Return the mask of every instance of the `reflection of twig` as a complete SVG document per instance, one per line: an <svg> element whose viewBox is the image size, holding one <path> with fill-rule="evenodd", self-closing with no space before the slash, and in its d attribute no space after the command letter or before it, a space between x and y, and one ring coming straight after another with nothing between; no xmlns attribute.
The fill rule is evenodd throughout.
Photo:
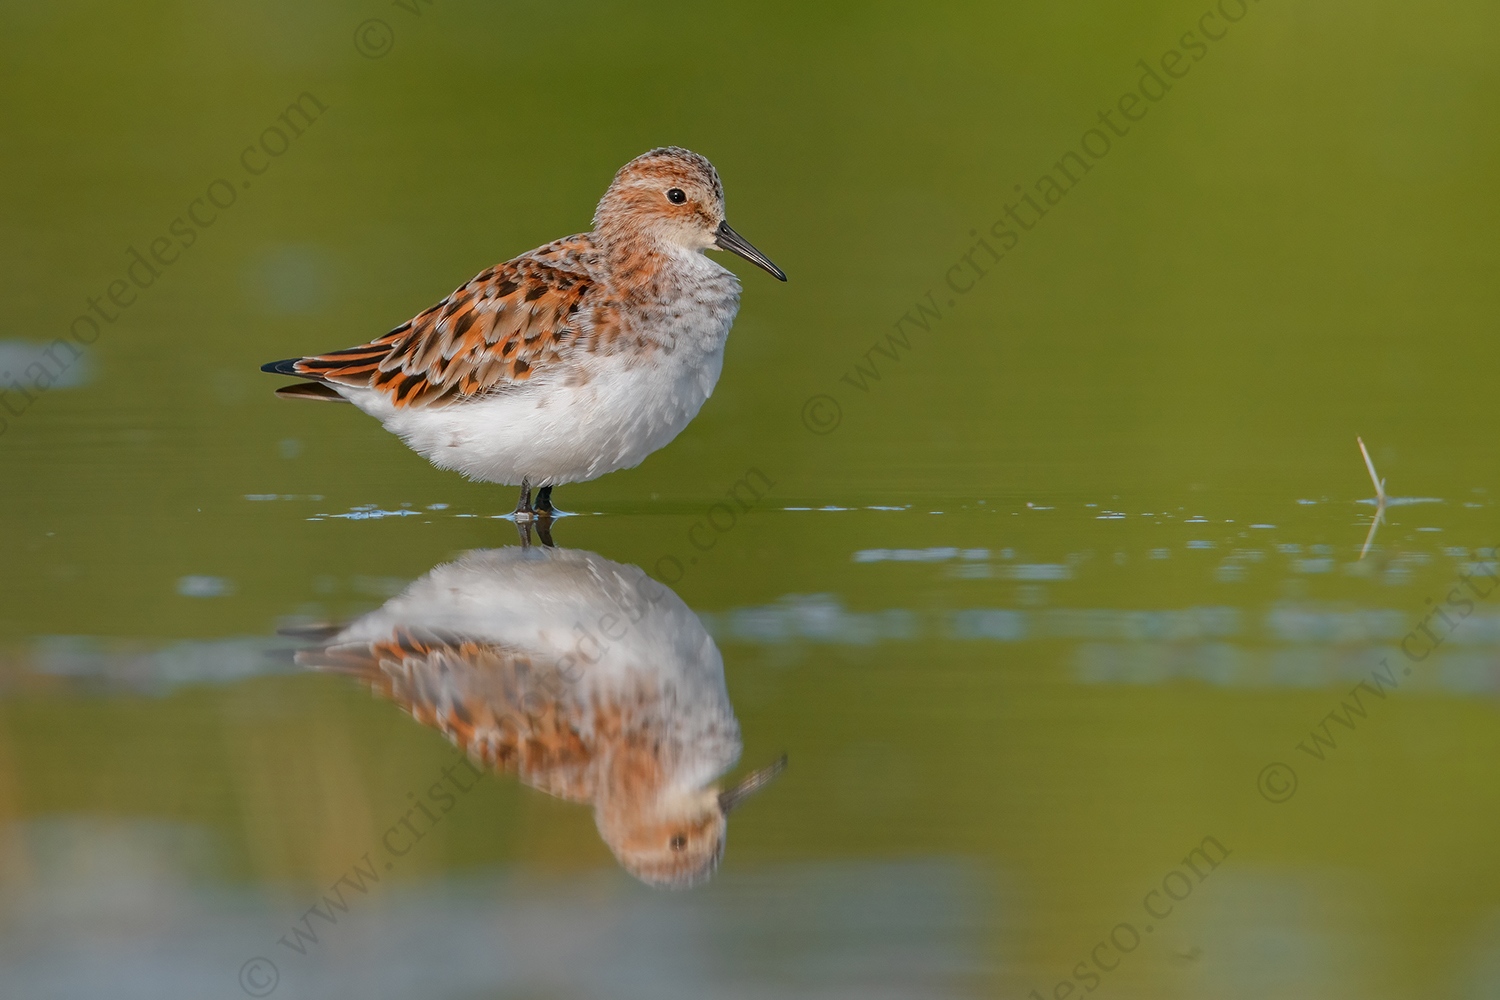
<svg viewBox="0 0 1500 1000"><path fill-rule="evenodd" d="M1383 520L1387 499L1384 487L1384 480L1379 478L1367 449L1361 438L1357 436L1357 442L1363 457L1366 467L1376 491L1376 500L1377 508L1360 555L1361 561L1368 552L1374 540L1378 527Z"/></svg>
<svg viewBox="0 0 1500 1000"><path fill-rule="evenodd" d="M1377 506L1377 509L1365 541L1359 558L1362 560L1368 552L1374 540L1378 526L1380 525L1383 519L1385 509L1383 503Z"/></svg>

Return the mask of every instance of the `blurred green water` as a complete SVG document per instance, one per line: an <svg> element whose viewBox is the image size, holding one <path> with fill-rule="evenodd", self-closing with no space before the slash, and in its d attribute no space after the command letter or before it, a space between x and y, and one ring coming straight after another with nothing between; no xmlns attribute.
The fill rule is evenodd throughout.
<svg viewBox="0 0 1500 1000"><path fill-rule="evenodd" d="M791 274L784 286L751 269L718 391L686 433L639 468L562 491L559 542L648 568L694 557L686 532L750 468L775 484L673 587L714 624L751 762L786 748L795 769L737 822L725 869L954 857L983 875L970 987L1004 996L1051 990L1205 834L1222 838L1233 858L1103 984L1119 996L1490 996L1496 980L1495 760L1493 601L1326 762L1295 749L1329 710L1494 544L1497 12L1487 5L1306 5L1260 0L967 295L948 293L950 271L1085 131L1208 9L1178 4L683 7L597 4L571 11L439 1L429 6L16 6L0 36L2 342L49 343L219 178L250 183L88 350L88 384L49 392L5 418L0 624L7 692L0 718L0 811L22 831L57 816L187 824L220 845L206 877L245 887L326 883L445 753L443 741L347 683L283 672L181 684L152 675L184 641L262 641L291 616L351 617L460 550L511 543L508 493L432 470L357 412L275 401L261 361L356 343L413 314L486 265L581 228L619 163L669 141L705 152L723 174L733 223ZM583 812L498 781L401 878L499 868L576 873L610 865ZM247 176L240 155L305 92L327 107L262 175ZM1394 508L1366 560L1358 558L1373 510L1354 435L1363 435L1393 494L1441 501ZM1260 768L1283 759L1303 773L1297 798L1275 807L1255 793ZM898 350L885 337L928 292L942 317ZM356 27L384 19L395 43L381 59L359 54ZM20 838L9 849L7 878L47 870ZM811 397L835 400L837 428L808 431ZM419 516L349 520L364 507Z"/></svg>

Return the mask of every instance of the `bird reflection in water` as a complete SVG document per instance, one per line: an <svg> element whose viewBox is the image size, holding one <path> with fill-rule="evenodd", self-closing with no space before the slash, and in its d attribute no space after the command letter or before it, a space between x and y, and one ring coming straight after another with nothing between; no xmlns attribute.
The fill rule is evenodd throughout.
<svg viewBox="0 0 1500 1000"><path fill-rule="evenodd" d="M682 888L711 878L723 855L729 812L784 769L785 757L722 790L715 782L735 764L741 753L740 731L726 692L721 654L699 620L674 593L639 570L582 550L522 547L472 551L434 569L384 605L341 629L317 632L318 645L295 654L299 665L358 678L421 722L438 730L478 764L518 776L524 784L569 801L592 804L598 832L624 868L649 885Z"/></svg>

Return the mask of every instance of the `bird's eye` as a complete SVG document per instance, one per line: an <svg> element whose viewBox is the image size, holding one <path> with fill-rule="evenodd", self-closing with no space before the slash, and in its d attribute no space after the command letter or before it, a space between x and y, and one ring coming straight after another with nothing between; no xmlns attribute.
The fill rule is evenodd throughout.
<svg viewBox="0 0 1500 1000"><path fill-rule="evenodd" d="M683 835L679 834L672 837L669 843L670 848L675 852L680 851L686 846L687 838Z"/></svg>
<svg viewBox="0 0 1500 1000"><path fill-rule="evenodd" d="M672 188L667 191L666 195L669 201L675 204L683 204L687 199L686 195L680 188Z"/></svg>

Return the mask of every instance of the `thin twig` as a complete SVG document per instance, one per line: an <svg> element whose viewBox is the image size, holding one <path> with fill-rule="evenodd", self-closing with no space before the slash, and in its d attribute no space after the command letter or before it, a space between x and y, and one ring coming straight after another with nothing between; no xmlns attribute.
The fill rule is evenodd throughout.
<svg viewBox="0 0 1500 1000"><path fill-rule="evenodd" d="M1379 478L1369 453L1362 439L1357 436L1357 442L1361 452L1368 472L1376 491L1377 504L1383 508L1387 499L1384 488L1384 480Z"/></svg>

